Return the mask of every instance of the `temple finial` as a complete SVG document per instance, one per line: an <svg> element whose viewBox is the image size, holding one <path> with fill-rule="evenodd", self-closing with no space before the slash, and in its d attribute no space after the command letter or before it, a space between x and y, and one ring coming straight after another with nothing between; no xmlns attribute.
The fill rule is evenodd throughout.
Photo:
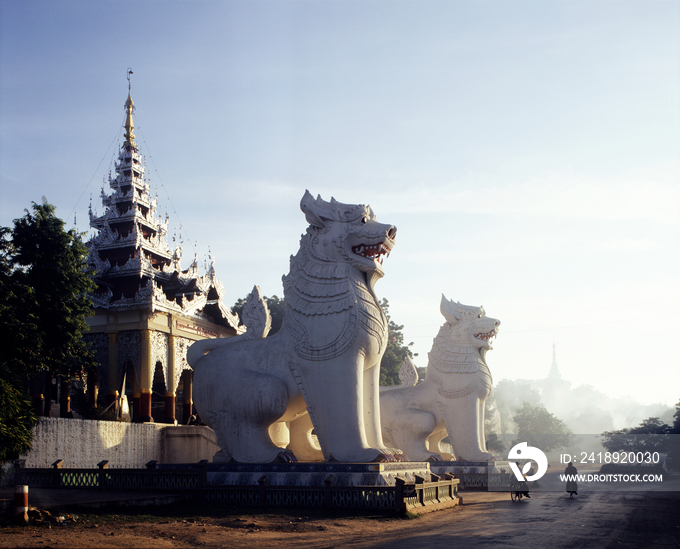
<svg viewBox="0 0 680 549"><path fill-rule="evenodd" d="M128 67L127 75L129 91L128 97L125 103L125 110L127 114L125 125L125 141L124 146L131 146L137 148L137 145L135 141L133 120L132 115L135 109L131 96L131 81L130 77L134 72Z"/></svg>

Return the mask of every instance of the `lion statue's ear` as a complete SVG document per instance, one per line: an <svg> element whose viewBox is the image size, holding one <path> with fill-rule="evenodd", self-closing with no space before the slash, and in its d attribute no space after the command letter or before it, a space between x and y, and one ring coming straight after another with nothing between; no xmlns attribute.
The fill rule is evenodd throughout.
<svg viewBox="0 0 680 549"><path fill-rule="evenodd" d="M444 294L442 294L442 298L440 304L440 310L441 314L445 317L446 321L453 326L457 324L458 320L454 315L450 308L451 302L446 298Z"/></svg>
<svg viewBox="0 0 680 549"><path fill-rule="evenodd" d="M319 228L325 228L325 224L322 218L314 212L318 200L322 200L320 196L316 201L307 189L300 203L300 207L305 216L308 223L313 226Z"/></svg>

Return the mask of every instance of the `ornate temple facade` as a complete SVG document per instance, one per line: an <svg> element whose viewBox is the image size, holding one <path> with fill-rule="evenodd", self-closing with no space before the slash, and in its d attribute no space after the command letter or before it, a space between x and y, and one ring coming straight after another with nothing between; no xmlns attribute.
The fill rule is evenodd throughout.
<svg viewBox="0 0 680 549"><path fill-rule="evenodd" d="M239 319L224 302L224 288L216 276L213 262L201 275L196 256L187 270L181 269L182 247L178 244L173 251L168 246L168 217L161 221L157 216L157 199L152 199L142 154L135 140L133 119L134 105L130 92L125 105L126 116L124 141L115 164L115 177L109 174L110 195L102 189L103 214L99 215L90 207L90 225L98 233L88 241L90 263L96 271L97 288L92 296L96 314L88 319L90 330L85 336L93 345L99 367L97 384L106 394L106 403L116 403L121 390L132 400L132 421L186 422L192 411L192 371L186 360L187 347L194 341L207 338L235 336L244 329L239 327ZM176 402L179 393L182 403Z"/></svg>

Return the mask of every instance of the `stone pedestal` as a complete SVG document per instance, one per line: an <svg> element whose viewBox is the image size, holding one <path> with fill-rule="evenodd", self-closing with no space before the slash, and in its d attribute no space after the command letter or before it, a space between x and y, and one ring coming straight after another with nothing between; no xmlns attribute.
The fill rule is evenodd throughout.
<svg viewBox="0 0 680 549"><path fill-rule="evenodd" d="M317 462L270 464L254 464L220 463L216 461L207 465L207 482L212 485L257 485L261 477L266 477L265 484L273 486L324 486L324 481L329 479L332 486L394 486L398 477L409 483L417 482L416 475L425 479L428 483L431 477L430 464L426 462L384 463L335 463ZM214 459L219 459L217 454Z"/></svg>
<svg viewBox="0 0 680 549"><path fill-rule="evenodd" d="M500 485L503 475L511 474L511 472L508 461L473 462L463 461L444 461L440 462L429 463L432 473L439 475L446 473L451 473L461 480L459 485L460 489L475 489L486 490L489 486Z"/></svg>
<svg viewBox="0 0 680 549"><path fill-rule="evenodd" d="M214 431L210 428L206 426L175 426L163 430L162 440L163 442L163 452L162 459L164 463L177 464L196 463L202 460L210 460L215 453L219 448Z"/></svg>

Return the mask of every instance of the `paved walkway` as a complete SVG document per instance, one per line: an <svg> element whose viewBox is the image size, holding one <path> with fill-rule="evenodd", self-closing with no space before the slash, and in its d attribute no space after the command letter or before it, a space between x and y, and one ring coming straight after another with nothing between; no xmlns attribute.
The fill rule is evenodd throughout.
<svg viewBox="0 0 680 549"><path fill-rule="evenodd" d="M488 493L470 493L464 495L464 505L452 514L437 513L419 518L413 531L396 539L362 546L375 548L409 547L409 549L452 548L553 549L664 548L680 548L680 492L615 492L581 493L573 500L564 493L553 493L532 494L531 499L512 502L508 494Z"/></svg>

